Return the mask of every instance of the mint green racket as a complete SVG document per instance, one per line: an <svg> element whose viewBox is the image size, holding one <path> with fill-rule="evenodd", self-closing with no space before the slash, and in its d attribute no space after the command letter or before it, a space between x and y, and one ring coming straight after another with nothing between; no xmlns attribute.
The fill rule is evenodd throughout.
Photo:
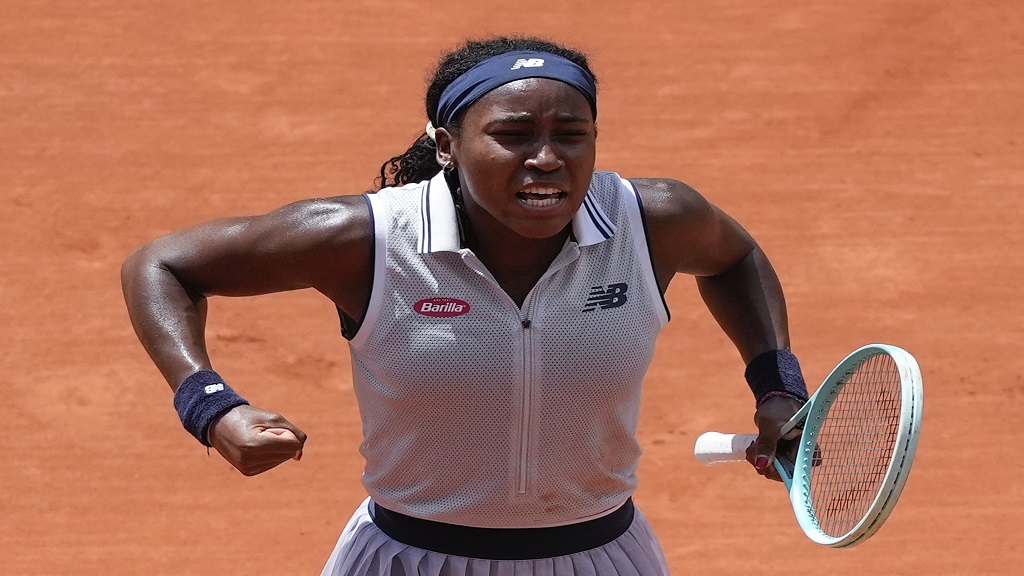
<svg viewBox="0 0 1024 576"><path fill-rule="evenodd" d="M838 365L810 399L779 432L786 439L800 438L795 462L778 453L774 464L786 485L799 525L812 541L832 547L849 547L864 541L878 530L893 509L907 480L920 435L923 404L922 378L918 363L907 351L894 346L875 343L856 350ZM707 432L697 439L694 454L705 464L744 461L747 447L756 439L756 435Z"/></svg>

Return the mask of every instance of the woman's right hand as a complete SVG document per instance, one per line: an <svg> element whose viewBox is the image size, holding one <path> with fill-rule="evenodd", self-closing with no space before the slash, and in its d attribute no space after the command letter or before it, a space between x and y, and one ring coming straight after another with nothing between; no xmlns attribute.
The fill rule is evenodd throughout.
<svg viewBox="0 0 1024 576"><path fill-rule="evenodd" d="M249 405L241 405L233 408L217 419L209 428L208 437L210 442L224 458L244 475L253 476L269 470L290 459L300 460L306 436L301 430L281 416Z"/></svg>
<svg viewBox="0 0 1024 576"><path fill-rule="evenodd" d="M776 396L768 399L756 410L754 419L759 431L756 441L747 448L746 455L747 460L753 465L759 474L773 480L782 482L782 478L773 465L777 452L783 452L791 461L795 459L800 437L788 440L778 437L782 425L790 420L799 410L804 403L794 399Z"/></svg>

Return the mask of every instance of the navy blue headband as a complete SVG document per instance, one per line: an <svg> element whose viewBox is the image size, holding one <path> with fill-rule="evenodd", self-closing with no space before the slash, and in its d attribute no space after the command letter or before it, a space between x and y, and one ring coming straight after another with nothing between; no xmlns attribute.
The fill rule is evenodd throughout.
<svg viewBox="0 0 1024 576"><path fill-rule="evenodd" d="M440 98L437 116L438 127L448 126L458 113L470 106L491 90L508 83L525 78L546 78L561 81L577 89L587 98L595 119L597 115L596 95L597 91L594 78L590 73L571 61L551 53L534 51L515 51L495 56L480 62L447 86Z"/></svg>

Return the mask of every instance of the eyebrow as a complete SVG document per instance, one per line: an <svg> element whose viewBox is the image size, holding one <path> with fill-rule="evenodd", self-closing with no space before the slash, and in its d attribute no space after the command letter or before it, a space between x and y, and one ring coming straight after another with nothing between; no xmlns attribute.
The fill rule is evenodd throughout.
<svg viewBox="0 0 1024 576"><path fill-rule="evenodd" d="M510 113L498 117L487 123L487 125L509 123L529 123L533 121L533 116L529 113ZM557 115L556 120L559 122L569 123L590 122L590 119L568 112L562 112Z"/></svg>

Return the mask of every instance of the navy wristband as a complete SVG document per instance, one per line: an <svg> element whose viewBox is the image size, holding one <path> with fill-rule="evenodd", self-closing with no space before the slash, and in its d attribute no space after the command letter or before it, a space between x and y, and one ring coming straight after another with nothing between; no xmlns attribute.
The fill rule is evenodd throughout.
<svg viewBox="0 0 1024 576"><path fill-rule="evenodd" d="M806 384L798 361L795 355L788 349L769 350L758 355L747 365L744 376L754 395L758 406L771 397L780 396L789 397L805 403L809 397Z"/></svg>
<svg viewBox="0 0 1024 576"><path fill-rule="evenodd" d="M174 404L182 423L183 427L207 447L213 446L208 439L208 429L217 418L227 411L237 406L249 404L246 400L233 391L216 372L209 370L202 370L191 375L180 384L174 394Z"/></svg>

